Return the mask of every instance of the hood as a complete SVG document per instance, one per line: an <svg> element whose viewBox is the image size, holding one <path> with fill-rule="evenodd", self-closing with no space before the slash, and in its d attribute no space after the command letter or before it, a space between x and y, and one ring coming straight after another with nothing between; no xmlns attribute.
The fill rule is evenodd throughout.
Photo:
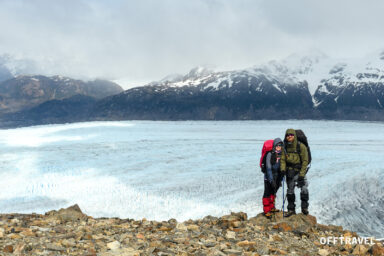
<svg viewBox="0 0 384 256"><path fill-rule="evenodd" d="M283 149L284 147L284 143L280 138L276 138L275 140L274 138L273 147L273 152L276 152L276 147L279 143L283 144L282 147ZM281 153L282 150L278 152L278 154L282 154Z"/></svg>
<svg viewBox="0 0 384 256"><path fill-rule="evenodd" d="M291 129L287 129L285 133L284 139L284 143L286 146L287 147L291 147L296 148L297 146L297 138L295 129L289 128ZM293 143L288 143L286 138L287 134L294 134L294 139Z"/></svg>
<svg viewBox="0 0 384 256"><path fill-rule="evenodd" d="M281 143L284 144L284 142L279 138L275 138L273 143L273 147L275 148L277 144Z"/></svg>

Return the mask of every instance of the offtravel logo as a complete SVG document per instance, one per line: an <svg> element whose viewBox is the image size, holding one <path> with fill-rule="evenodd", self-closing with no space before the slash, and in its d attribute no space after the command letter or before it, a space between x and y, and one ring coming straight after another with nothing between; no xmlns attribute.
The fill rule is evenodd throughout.
<svg viewBox="0 0 384 256"><path fill-rule="evenodd" d="M340 244L342 245L347 244L354 245L356 244L373 245L375 244L372 237L343 237L345 236L337 237L330 236L328 237L321 237L320 239L320 243L324 245L328 244L326 245L335 244L333 245ZM383 240L381 239L376 239L378 240L383 242Z"/></svg>

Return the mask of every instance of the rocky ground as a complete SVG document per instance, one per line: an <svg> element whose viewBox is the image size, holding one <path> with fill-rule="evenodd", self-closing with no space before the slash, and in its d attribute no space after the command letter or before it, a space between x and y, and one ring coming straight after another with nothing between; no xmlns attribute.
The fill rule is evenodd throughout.
<svg viewBox="0 0 384 256"><path fill-rule="evenodd" d="M0 255L133 255L301 255L384 255L384 248L381 242L373 240L374 244L323 244L320 238L331 236L349 238L358 237L356 233L345 230L339 226L317 224L315 216L298 214L287 218L282 218L282 214L278 213L270 220L265 218L262 214L248 219L245 213L234 213L219 218L210 216L197 220L191 220L180 223L173 219L161 222L154 221L111 218L93 218L82 213L79 206L75 205L65 209L48 212L44 215L38 214L0 214Z"/></svg>

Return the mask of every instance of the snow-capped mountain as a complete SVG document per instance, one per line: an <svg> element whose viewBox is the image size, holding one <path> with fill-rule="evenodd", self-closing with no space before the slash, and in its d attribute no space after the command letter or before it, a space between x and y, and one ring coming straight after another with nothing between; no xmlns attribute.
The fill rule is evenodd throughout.
<svg viewBox="0 0 384 256"><path fill-rule="evenodd" d="M295 54L279 61L271 61L265 64L251 67L246 69L230 71L214 71L200 67L195 68L185 75L173 75L141 87L130 89L119 95L98 102L95 113L104 117L109 116L120 119L255 119L318 118L380 120L384 120L383 106L384 98L384 52L375 53L363 58L353 59L333 59L318 51L304 54Z"/></svg>
<svg viewBox="0 0 384 256"><path fill-rule="evenodd" d="M225 84L232 85L234 80L238 80L237 78L246 76L258 78L262 76L276 83L295 85L303 81L307 81L311 95L313 95L319 83L327 74L332 66L332 60L326 55L319 51L314 51L303 54L293 54L284 59L278 61L274 60L264 64L255 66L245 69L222 72L217 72L201 67L197 67L193 69L186 75L175 74L175 75L168 76L158 82L153 82L149 85L165 85L171 87L196 86L204 84L206 88L212 87L218 89L221 82L225 82Z"/></svg>
<svg viewBox="0 0 384 256"><path fill-rule="evenodd" d="M319 119L384 120L384 50L369 55L363 58L347 59L333 59L318 51L300 54L295 54L278 61L274 61L244 69L229 71L216 71L201 67L194 68L185 75L176 74L170 75L159 81L130 89L115 95L92 102L87 100L86 104L80 104L81 98L76 99L76 105L87 110L79 109L79 113L87 113L87 116L83 115L84 121L95 120L125 120L134 119L157 120L241 120L264 119ZM51 112L42 110L50 104L46 104L38 109L49 116ZM68 102L54 102L55 109L61 104L68 104ZM56 123L61 121L55 117Z"/></svg>
<svg viewBox="0 0 384 256"><path fill-rule="evenodd" d="M358 108L361 112L373 111L378 115L383 114L384 98L384 51L377 54L371 55L365 58L340 62L336 64L330 69L328 77L324 77L321 81L314 95L315 105L316 108L328 114L332 114L332 112L347 112Z"/></svg>
<svg viewBox="0 0 384 256"><path fill-rule="evenodd" d="M191 119L213 120L218 119L276 119L299 118L309 118L312 108L312 99L305 81L300 81L284 78L257 68L252 68L243 70L215 72L199 67L192 70L184 76L178 76L152 83L146 86L134 88L117 95L108 98L97 103L94 111L95 117L113 117L113 119L164 119L168 120Z"/></svg>

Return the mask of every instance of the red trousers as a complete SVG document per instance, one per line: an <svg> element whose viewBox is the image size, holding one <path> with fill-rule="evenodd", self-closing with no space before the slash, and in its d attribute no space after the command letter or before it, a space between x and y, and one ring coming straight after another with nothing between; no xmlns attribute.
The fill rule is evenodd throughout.
<svg viewBox="0 0 384 256"><path fill-rule="evenodd" d="M269 212L273 209L275 208L275 200L276 196L274 195L269 196L271 197L263 197L263 207L264 213L268 213Z"/></svg>
<svg viewBox="0 0 384 256"><path fill-rule="evenodd" d="M268 213L269 212L276 207L275 206L276 191L274 190L269 182L265 180L264 183L265 186L264 193L262 201L263 205L263 209L264 213Z"/></svg>

